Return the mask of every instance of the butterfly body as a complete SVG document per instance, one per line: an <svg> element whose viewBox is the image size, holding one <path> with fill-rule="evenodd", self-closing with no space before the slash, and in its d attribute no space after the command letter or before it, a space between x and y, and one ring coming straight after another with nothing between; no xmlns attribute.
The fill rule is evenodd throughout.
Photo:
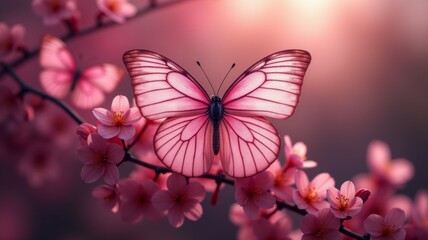
<svg viewBox="0 0 428 240"><path fill-rule="evenodd" d="M155 152L160 160L173 171L188 176L200 176L208 172L211 166L214 156L218 155L221 161L224 172L228 175L234 177L249 177L265 170L278 158L281 142L277 129L264 117L280 119L285 119L292 115L298 103L304 76L311 60L310 54L303 50L286 50L274 53L258 61L241 74L230 86L222 97L216 96L210 97L200 84L184 69L169 59L157 53L146 50L136 49L125 52L123 60L131 79L137 106L144 117L150 120L165 119L158 128L153 139Z"/></svg>
<svg viewBox="0 0 428 240"><path fill-rule="evenodd" d="M220 136L219 129L220 123L223 117L224 112L223 111L223 107L221 102L221 98L217 96L213 96L211 99L211 103L210 105L208 114L211 121L213 125L213 140L212 138L213 144L213 150L215 155L219 154L220 144Z"/></svg>
<svg viewBox="0 0 428 240"><path fill-rule="evenodd" d="M72 73L73 75L72 83L70 88L70 92L73 92L75 89L79 79L80 78L82 73L81 70L77 69L76 69L74 73Z"/></svg>

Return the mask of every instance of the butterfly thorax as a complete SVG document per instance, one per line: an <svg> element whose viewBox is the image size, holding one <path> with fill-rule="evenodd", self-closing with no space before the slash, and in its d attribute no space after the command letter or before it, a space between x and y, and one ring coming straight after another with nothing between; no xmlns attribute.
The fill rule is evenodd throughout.
<svg viewBox="0 0 428 240"><path fill-rule="evenodd" d="M223 117L223 113L224 113L222 104L221 103L221 98L217 96L213 96L211 99L211 103L209 109L209 117L213 124L213 150L215 155L219 154L218 153L220 148L219 129L220 122Z"/></svg>
<svg viewBox="0 0 428 240"><path fill-rule="evenodd" d="M70 92L72 92L76 86L77 83L79 78L81 77L81 71L78 69L76 69L73 76L72 83L70 90Z"/></svg>

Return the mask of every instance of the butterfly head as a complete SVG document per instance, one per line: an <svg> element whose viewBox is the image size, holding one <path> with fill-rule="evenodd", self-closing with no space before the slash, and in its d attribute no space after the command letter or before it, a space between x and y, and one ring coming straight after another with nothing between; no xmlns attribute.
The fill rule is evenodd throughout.
<svg viewBox="0 0 428 240"><path fill-rule="evenodd" d="M215 95L216 96L212 96L211 101L213 103L221 103L221 98L219 96Z"/></svg>

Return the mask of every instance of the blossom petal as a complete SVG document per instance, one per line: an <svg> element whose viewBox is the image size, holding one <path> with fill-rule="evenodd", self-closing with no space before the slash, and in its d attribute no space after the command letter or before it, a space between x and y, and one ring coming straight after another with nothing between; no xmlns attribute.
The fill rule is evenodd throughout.
<svg viewBox="0 0 428 240"><path fill-rule="evenodd" d="M119 171L116 165L114 164L106 164L105 167L105 171L104 176L103 178L106 183L112 185L116 183L119 179Z"/></svg>
<svg viewBox="0 0 428 240"><path fill-rule="evenodd" d="M311 182L312 186L316 189L320 197L323 198L327 189L334 186L335 182L333 178L327 173L319 173Z"/></svg>
<svg viewBox="0 0 428 240"><path fill-rule="evenodd" d="M168 191L172 194L170 195L177 195L185 191L187 186L187 183L185 177L181 175L173 173L168 179L167 182Z"/></svg>
<svg viewBox="0 0 428 240"><path fill-rule="evenodd" d="M120 133L120 127L116 126L110 126L102 125L98 125L98 132L102 137L106 139L110 139L116 136Z"/></svg>
<svg viewBox="0 0 428 240"><path fill-rule="evenodd" d="M107 149L107 143L105 139L101 136L99 134L93 133L88 136L88 145L93 151L102 153L106 153Z"/></svg>
<svg viewBox="0 0 428 240"><path fill-rule="evenodd" d="M182 209L178 207L173 207L168 210L168 219L170 223L173 227L178 228L182 226L184 222L184 215Z"/></svg>
<svg viewBox="0 0 428 240"><path fill-rule="evenodd" d="M152 203L154 207L162 211L170 209L175 203L173 198L169 192L165 190L160 190L154 194L152 198Z"/></svg>
<svg viewBox="0 0 428 240"><path fill-rule="evenodd" d="M77 149L77 155L80 160L85 164L89 164L94 163L97 161L97 156L96 154L90 147L86 146L82 146Z"/></svg>
<svg viewBox="0 0 428 240"><path fill-rule="evenodd" d="M95 118L103 124L106 125L110 126L114 126L115 124L114 120L113 122L113 117L111 112L106 109L102 108L94 108L92 112Z"/></svg>
<svg viewBox="0 0 428 240"><path fill-rule="evenodd" d="M203 209L201 205L201 204L197 203L199 204L194 204L192 208L188 209L187 208L185 212L184 210L184 216L190 220L195 221L196 221L201 217L203 213Z"/></svg>
<svg viewBox="0 0 428 240"><path fill-rule="evenodd" d="M115 97L112 102L111 109L114 112L120 112L122 111L124 113L129 110L129 102L126 96L120 95L119 95Z"/></svg>
<svg viewBox="0 0 428 240"><path fill-rule="evenodd" d="M345 196L345 197L349 199L353 199L355 196L355 188L354 184L350 181L345 181L341 186L340 193Z"/></svg>
<svg viewBox="0 0 428 240"><path fill-rule="evenodd" d="M395 226L394 230L398 230L397 229L402 227L406 218L405 214L403 210L399 208L394 208L390 210L389 210L385 216L384 223L393 226Z"/></svg>
<svg viewBox="0 0 428 240"><path fill-rule="evenodd" d="M134 107L133 107L129 109L129 115L128 113L126 120L125 118L126 124L133 124L139 121L142 117L141 113L140 113L138 108Z"/></svg>
<svg viewBox="0 0 428 240"><path fill-rule="evenodd" d="M206 194L205 189L202 184L201 184L198 182L190 182L187 188L186 195L188 197L194 199L198 202L200 202L204 199Z"/></svg>
<svg viewBox="0 0 428 240"><path fill-rule="evenodd" d="M95 164L90 164L88 165L84 165L81 171L81 179L86 183L91 183L97 181L104 173L104 166L99 166Z"/></svg>
<svg viewBox="0 0 428 240"><path fill-rule="evenodd" d="M372 236L370 237L379 237L380 235L379 229L380 230L383 223L383 219L380 215L374 214L369 215L364 222L364 230Z"/></svg>
<svg viewBox="0 0 428 240"><path fill-rule="evenodd" d="M275 203L275 199L271 193L269 192L265 192L262 196L256 199L254 199L255 204L260 208L263 209L268 209L273 207Z"/></svg>
<svg viewBox="0 0 428 240"><path fill-rule="evenodd" d="M297 171L296 175L295 176L295 181L298 191L302 194L304 194L306 191L309 185L309 182L308 177L305 172L301 171Z"/></svg>
<svg viewBox="0 0 428 240"><path fill-rule="evenodd" d="M300 221L300 229L304 234L311 233L316 225L317 223L317 216L316 216L312 214L308 214L304 216L303 216Z"/></svg>
<svg viewBox="0 0 428 240"><path fill-rule="evenodd" d="M118 135L119 138L125 140L129 140L133 137L134 137L136 131L134 126L130 125L124 125L126 126L121 126Z"/></svg>
<svg viewBox="0 0 428 240"><path fill-rule="evenodd" d="M108 145L107 154L107 161L113 164L117 164L121 162L125 155L125 153L123 149L119 145L112 143Z"/></svg>
<svg viewBox="0 0 428 240"><path fill-rule="evenodd" d="M257 219L259 214L259 209L254 202L250 200L251 201L247 201L243 206L244 211L247 217L253 220Z"/></svg>

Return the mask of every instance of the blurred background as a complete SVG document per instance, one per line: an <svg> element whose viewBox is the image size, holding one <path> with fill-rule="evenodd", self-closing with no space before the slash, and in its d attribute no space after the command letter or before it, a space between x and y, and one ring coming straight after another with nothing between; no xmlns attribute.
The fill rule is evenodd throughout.
<svg viewBox="0 0 428 240"><path fill-rule="evenodd" d="M307 171L311 177L321 172L328 172L336 179L336 186L361 172L367 171L366 152L368 144L374 139L383 140L390 145L393 158L406 158L414 164L416 176L400 191L413 198L418 189L427 188L428 118L428 0L394 1L357 0L353 1L314 0L191 0L154 11L126 23L73 39L68 43L81 67L107 62L123 66L121 59L125 51L137 48L147 49L161 53L179 64L194 76L211 95L209 86L195 62L200 61L216 89L232 63L237 63L223 86L228 85L253 63L274 52L287 49L304 49L311 53L312 61L305 78L298 108L292 117L286 120L272 120L281 135L289 134L293 141L303 141L308 147L308 157L318 162L318 167ZM135 224L123 223L118 216L107 211L91 195L91 190L99 184L84 184L80 178L81 163L76 156L77 138L66 144L66 148L57 150L61 178L34 188L20 171L19 163L22 159L14 158L15 154L30 151L31 142L23 149L9 146L14 140L0 136L2 148L0 159L0 227L16 239L185 239L234 239L237 228L228 221L229 207L234 201L233 189L227 186L221 193L218 206L211 206L207 198L204 202L204 215L199 222L186 221L181 229L173 229L165 219L157 223L146 221ZM64 26L44 27L41 18L33 13L29 0L2 0L0 4L0 21L9 25L22 24L26 29L25 44L30 49L37 47L43 34L48 33L60 36L67 32ZM98 12L95 1L76 0L81 16L81 27L92 25ZM18 68L17 72L28 82L39 88L38 75L40 68L36 57ZM127 73L116 92L109 95L103 107L108 108L115 95L122 94L132 98L132 89ZM95 119L89 111L77 110L87 121L95 125ZM120 168L122 177L135 166L125 163ZM137 6L147 5L145 1L131 0ZM76 126L70 121L72 133ZM279 159L285 160L282 152Z"/></svg>

